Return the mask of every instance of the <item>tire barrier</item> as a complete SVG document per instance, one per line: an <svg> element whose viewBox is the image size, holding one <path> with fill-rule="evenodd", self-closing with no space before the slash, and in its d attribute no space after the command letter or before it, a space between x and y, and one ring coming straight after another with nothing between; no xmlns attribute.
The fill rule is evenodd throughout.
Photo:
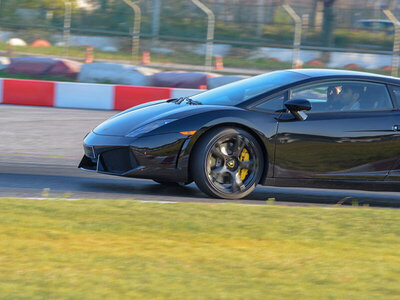
<svg viewBox="0 0 400 300"><path fill-rule="evenodd" d="M46 40L38 39L40 40L36 40L31 43L31 46L34 47L50 47L52 46L51 43Z"/></svg>
<svg viewBox="0 0 400 300"><path fill-rule="evenodd" d="M380 69L383 71L390 71L391 73L392 69L392 66L385 66Z"/></svg>
<svg viewBox="0 0 400 300"><path fill-rule="evenodd" d="M362 67L357 64L351 63L346 65L345 64L344 69L354 70L355 69L362 69L360 68Z"/></svg>
<svg viewBox="0 0 400 300"><path fill-rule="evenodd" d="M323 61L317 59L313 59L313 60L307 62L306 64L312 66L322 67L326 65L325 64Z"/></svg>

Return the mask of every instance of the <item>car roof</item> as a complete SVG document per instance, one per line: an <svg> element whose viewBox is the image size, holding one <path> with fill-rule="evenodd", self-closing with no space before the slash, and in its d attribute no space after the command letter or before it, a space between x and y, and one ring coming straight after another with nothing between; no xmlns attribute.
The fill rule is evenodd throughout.
<svg viewBox="0 0 400 300"><path fill-rule="evenodd" d="M348 79L352 78L357 79L374 80L382 82L382 81L395 84L400 84L400 79L394 77L371 73L356 71L345 70L329 69L294 69L290 71L305 75L315 79L323 77L328 79L333 78L343 77Z"/></svg>

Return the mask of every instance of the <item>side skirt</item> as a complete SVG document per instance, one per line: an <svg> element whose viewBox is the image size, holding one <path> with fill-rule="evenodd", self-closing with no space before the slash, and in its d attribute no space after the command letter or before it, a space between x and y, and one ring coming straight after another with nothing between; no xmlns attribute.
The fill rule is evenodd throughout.
<svg viewBox="0 0 400 300"><path fill-rule="evenodd" d="M400 191L400 182L388 181L356 180L327 180L305 179L297 179L287 178L283 179L277 178L267 178L263 185L271 186L284 187L298 187L317 188L340 189L355 189L371 191Z"/></svg>

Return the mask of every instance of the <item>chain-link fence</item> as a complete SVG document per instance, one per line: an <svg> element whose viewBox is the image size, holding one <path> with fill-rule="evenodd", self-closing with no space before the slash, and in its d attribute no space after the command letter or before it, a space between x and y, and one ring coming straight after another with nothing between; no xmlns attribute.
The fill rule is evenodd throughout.
<svg viewBox="0 0 400 300"><path fill-rule="evenodd" d="M108 0L87 1L87 8L72 7L71 16L70 38L67 45L64 37L66 12L64 2L59 0L50 5L37 1L0 0L0 46L0 50L7 51L8 46L5 42L12 38L24 39L28 46L13 49L18 52L54 55L63 55L67 46L69 56L81 58L85 57L85 46L89 45L94 47L96 59L131 60L132 32L134 20L134 11L121 0ZM241 67L257 68L264 52L270 48L291 49L294 38L294 25L290 16L282 7L282 1L275 0L253 1L222 1L202 0L215 14L214 55L223 56L225 64ZM352 52L364 52L382 54L392 52L394 27L386 19L379 5L366 6L361 9L340 6L334 6L332 12L332 27L328 33L324 27L324 9L320 1L309 1L318 5L302 4L292 5L293 10L302 18L301 48L316 51L329 52L339 48L343 51L350 48ZM137 2L141 9L140 51L151 50L153 57L162 62L177 62L203 65L207 32L207 16L189 0L147 0ZM49 48L36 48L28 45L39 39L45 39L54 46ZM393 13L400 16L400 7ZM331 35L331 39L327 40L326 35Z"/></svg>

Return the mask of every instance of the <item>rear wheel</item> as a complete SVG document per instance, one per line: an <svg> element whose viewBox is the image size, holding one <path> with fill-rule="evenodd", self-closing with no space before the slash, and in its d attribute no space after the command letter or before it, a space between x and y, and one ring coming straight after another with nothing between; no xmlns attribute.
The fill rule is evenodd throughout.
<svg viewBox="0 0 400 300"><path fill-rule="evenodd" d="M248 132L239 128L225 128L218 128L209 132L201 138L194 151L191 162L191 170L193 178L198 187L204 192L213 197L232 199L239 199L251 193L262 176L264 161L262 150L256 139Z"/></svg>

